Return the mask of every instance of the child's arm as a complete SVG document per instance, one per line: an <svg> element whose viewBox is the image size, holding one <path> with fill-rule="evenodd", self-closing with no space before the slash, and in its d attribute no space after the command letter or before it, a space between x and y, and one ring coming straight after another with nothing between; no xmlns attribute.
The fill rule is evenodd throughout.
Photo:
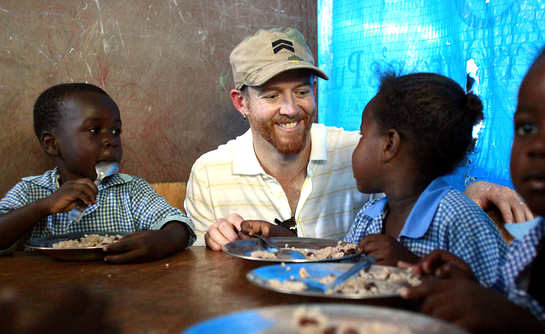
<svg viewBox="0 0 545 334"><path fill-rule="evenodd" d="M105 256L105 261L113 263L122 263L150 261L162 258L166 256L185 249L187 247L190 237L189 229L185 223L177 221L171 221L164 225L162 229L158 230L145 230L136 232L125 237L119 241L104 247L104 251L116 254Z"/></svg>
<svg viewBox="0 0 545 334"><path fill-rule="evenodd" d="M376 263L382 265L396 266L400 260L401 261L415 264L420 261L420 258L405 247L394 238L384 234L369 234L362 238L362 239L359 243L359 249L366 255L376 257Z"/></svg>
<svg viewBox="0 0 545 334"><path fill-rule="evenodd" d="M464 260L445 250L436 249L424 257L413 269L413 274L418 275L424 273L440 278L447 279L459 278L460 279L478 280L471 268Z"/></svg>
<svg viewBox="0 0 545 334"><path fill-rule="evenodd" d="M406 289L401 294L404 299L417 298L424 298L422 306L422 312L429 315L451 322L465 328L472 333L545 333L545 326L527 310L513 303L498 293L482 286L477 281L453 279L442 280L432 279L424 282L419 286Z"/></svg>
<svg viewBox="0 0 545 334"><path fill-rule="evenodd" d="M67 212L77 205L78 199L89 205L96 203L96 195L98 192L96 185L89 179L79 179L66 182L56 191L49 196L35 201L0 215L0 249L4 249L8 248L17 242L20 238L40 221L48 216L62 212Z"/></svg>
<svg viewBox="0 0 545 334"><path fill-rule="evenodd" d="M296 235L287 229L273 224L265 221L255 220L244 220L240 225L241 229L238 235L240 239L248 239L253 236L257 234L263 235L267 237L296 237Z"/></svg>

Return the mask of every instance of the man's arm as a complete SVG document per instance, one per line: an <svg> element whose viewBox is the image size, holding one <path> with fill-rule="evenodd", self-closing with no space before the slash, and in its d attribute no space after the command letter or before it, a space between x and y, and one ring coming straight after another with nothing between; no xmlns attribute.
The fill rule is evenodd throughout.
<svg viewBox="0 0 545 334"><path fill-rule="evenodd" d="M208 179L205 173L199 172L197 167L194 165L187 184L186 193L186 197L184 201L184 206L188 216L194 224L197 238L195 245L205 245L205 236L211 227L217 223L217 219L214 211L210 188L207 182Z"/></svg>

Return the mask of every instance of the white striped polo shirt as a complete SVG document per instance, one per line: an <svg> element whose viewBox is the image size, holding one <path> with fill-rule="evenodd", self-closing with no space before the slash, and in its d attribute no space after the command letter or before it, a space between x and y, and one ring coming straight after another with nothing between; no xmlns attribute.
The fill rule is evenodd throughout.
<svg viewBox="0 0 545 334"><path fill-rule="evenodd" d="M195 224L197 239L196 245L204 245L204 235L210 226L220 218L227 218L231 213L236 213L248 220L262 220L273 222L276 218L282 221L291 218L291 212L288 200L281 186L274 177L266 174L260 165L253 149L251 129L244 134L220 146L216 150L206 153L194 163L188 183L185 207L188 215ZM327 127L321 124L313 124L311 131L311 140L312 144L306 179L304 183L295 216L299 237L308 237L341 239L345 236L361 207L367 202L371 196L358 192L352 170L351 156L360 138L360 133L345 131L341 128Z"/></svg>

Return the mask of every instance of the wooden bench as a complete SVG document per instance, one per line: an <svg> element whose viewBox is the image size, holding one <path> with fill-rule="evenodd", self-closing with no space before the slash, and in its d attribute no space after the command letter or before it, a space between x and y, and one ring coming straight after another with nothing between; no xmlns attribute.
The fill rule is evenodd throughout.
<svg viewBox="0 0 545 334"><path fill-rule="evenodd" d="M151 183L152 187L162 196L165 198L170 205L180 209L185 213L184 204L184 199L185 201L187 182L161 182L159 183Z"/></svg>

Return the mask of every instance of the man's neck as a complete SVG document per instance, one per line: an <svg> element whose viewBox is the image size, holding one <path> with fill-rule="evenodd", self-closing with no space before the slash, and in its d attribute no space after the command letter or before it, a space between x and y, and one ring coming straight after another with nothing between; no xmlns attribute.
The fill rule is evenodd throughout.
<svg viewBox="0 0 545 334"><path fill-rule="evenodd" d="M298 175L304 174L306 177L306 169L309 163L311 147L310 138L308 138L308 142L300 153L289 155L285 155L278 152L275 147L263 139L259 137L254 136L253 143L255 153L259 162L266 173L278 179L285 177L292 178Z"/></svg>
<svg viewBox="0 0 545 334"><path fill-rule="evenodd" d="M307 175L307 168L310 157L311 145L309 136L308 143L302 151L296 154L288 155L281 154L270 144L262 139L254 138L254 149L258 160L263 169L267 174L272 176L279 182L283 189L290 205L292 216L294 216L296 211L302 188Z"/></svg>

